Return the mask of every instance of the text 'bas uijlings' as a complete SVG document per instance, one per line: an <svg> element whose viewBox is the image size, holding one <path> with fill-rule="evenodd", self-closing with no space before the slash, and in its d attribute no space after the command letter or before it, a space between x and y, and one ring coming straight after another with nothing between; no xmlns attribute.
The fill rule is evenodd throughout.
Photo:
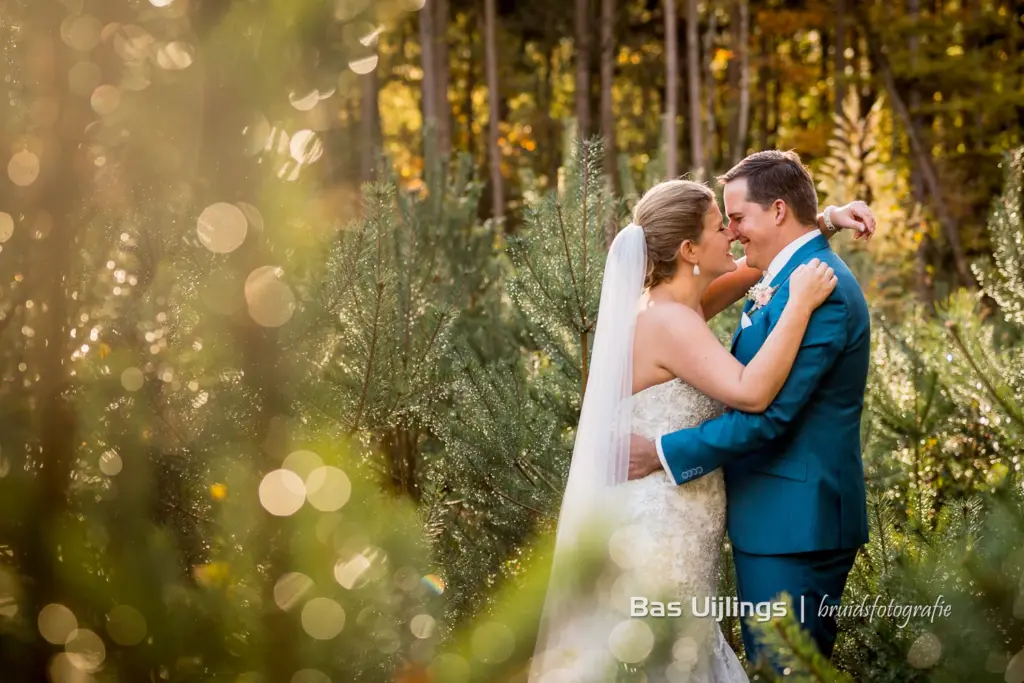
<svg viewBox="0 0 1024 683"><path fill-rule="evenodd" d="M787 604L783 602L764 602L756 603L741 601L733 597L720 596L715 598L708 597L700 598L695 597L690 600L691 604L690 615L702 618L710 617L720 622L727 617L755 617L757 621L765 622L774 617L784 617L787 613ZM651 601L643 597L631 597L630 617L683 617L683 603L679 601L667 602Z"/></svg>

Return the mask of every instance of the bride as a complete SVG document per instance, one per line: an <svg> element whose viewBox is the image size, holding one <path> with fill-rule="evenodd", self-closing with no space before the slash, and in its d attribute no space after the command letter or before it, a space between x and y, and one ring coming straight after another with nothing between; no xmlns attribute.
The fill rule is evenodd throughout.
<svg viewBox="0 0 1024 683"><path fill-rule="evenodd" d="M633 222L618 234L610 249L604 274L593 356L556 537L555 553L538 641L529 675L530 683L591 683L616 680L616 670L642 670L646 682L745 683L749 678L706 606L713 602L720 575L719 560L725 528L725 488L721 470L678 486L661 470L641 479L627 481L630 432L650 438L702 423L728 407L748 412L763 412L786 382L812 312L823 303L837 283L831 268L814 261L797 269L789 280L790 296L783 315L756 357L746 367L730 355L704 321L731 304L759 273L733 260L729 249L733 237L708 186L684 180L670 180L651 188L636 205ZM741 267L745 272L712 281Z"/></svg>

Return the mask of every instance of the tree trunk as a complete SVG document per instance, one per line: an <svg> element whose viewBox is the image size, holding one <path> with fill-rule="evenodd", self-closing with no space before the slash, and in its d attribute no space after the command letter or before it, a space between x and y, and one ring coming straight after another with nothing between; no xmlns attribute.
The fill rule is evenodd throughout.
<svg viewBox="0 0 1024 683"><path fill-rule="evenodd" d="M379 92L378 69L374 69L369 73L360 77L362 89L361 115L362 153L360 178L363 183L375 180L377 159L378 154L382 146L380 113L378 96Z"/></svg>
<svg viewBox="0 0 1024 683"><path fill-rule="evenodd" d="M501 153L499 147L499 90L497 60L496 0L484 0L485 18L485 62L489 109L488 138L489 162L492 188L492 217L501 222L504 218L504 198L501 165Z"/></svg>
<svg viewBox="0 0 1024 683"><path fill-rule="evenodd" d="M577 133L579 138L586 139L590 136L591 130L590 101L590 39L589 0L575 0L575 40L576 62L575 107L577 122Z"/></svg>
<svg viewBox="0 0 1024 683"><path fill-rule="evenodd" d="M436 66L436 96L435 101L437 122L438 150L444 156L450 152L452 136L451 109L449 101L450 70L447 32L449 21L449 0L435 0L434 6L435 10L434 25L436 36L435 52Z"/></svg>
<svg viewBox="0 0 1024 683"><path fill-rule="evenodd" d="M716 84L712 68L715 47L714 43L717 30L717 15L713 2L709 7L709 22L703 38L704 56L704 72L707 78L706 85L706 125L704 138L707 146L702 162L702 168L706 169L706 173L710 173L715 166L715 142L717 133L715 100Z"/></svg>
<svg viewBox="0 0 1024 683"><path fill-rule="evenodd" d="M76 305L69 293L75 282L73 257L77 254L76 235L82 217L78 189L88 185L90 178L79 175L90 167L82 140L52 136L53 147L46 156L41 154L40 173L30 188L14 190L4 197L9 203L23 199L33 212L43 207L54 219L47 250L38 250L29 258L29 277L37 278L40 342L29 352L37 357L38 376L34 384L38 456L34 464L38 469L31 494L31 523L23 524L25 535L20 541L25 556L18 558L29 576L27 613L34 619L47 604L59 601L66 593L60 577L68 570L62 566L56 539L69 506L68 489L76 456L77 417L69 389L72 383L69 348L69 324L77 324ZM66 74L76 57L57 37L65 13L54 3L34 3L28 13L24 38L36 60L26 60L27 95L50 97L68 121L89 121L92 114L85 99L68 96L62 77L53 74ZM40 638L30 638L27 661L28 671L17 680L48 681L47 668L54 649Z"/></svg>
<svg viewBox="0 0 1024 683"><path fill-rule="evenodd" d="M676 125L678 102L678 64L676 0L664 0L665 29L666 37L666 79L665 92L664 139L666 158L666 174L668 178L674 178L679 175L677 154L678 150L677 131Z"/></svg>
<svg viewBox="0 0 1024 683"><path fill-rule="evenodd" d="M705 173L702 134L701 105L701 69L698 38L698 13L697 0L687 0L687 19L686 23L689 106L689 126L690 130L692 170L698 180L703 179Z"/></svg>
<svg viewBox="0 0 1024 683"><path fill-rule="evenodd" d="M465 134L466 138L466 150L470 155L476 165L482 167L486 153L480 149L473 128L474 116L473 95L477 85L478 73L474 67L480 63L478 48L480 39L487 33L481 16L478 12L474 22L477 26L479 38L475 39L472 34L472 25L467 23L467 32L468 48L471 58L465 65L466 71L466 86L462 106L465 112L466 120Z"/></svg>
<svg viewBox="0 0 1024 683"><path fill-rule="evenodd" d="M835 66L833 82L833 110L835 114L841 117L843 113L843 105L847 91L846 70L846 59L845 52L847 44L847 33L846 20L847 10L846 6L847 0L836 0L835 7L835 37L834 41L835 51Z"/></svg>
<svg viewBox="0 0 1024 683"><path fill-rule="evenodd" d="M559 170L561 166L561 133L558 121L553 117L549 116L544 119L547 132L546 138L547 142L549 188L555 189L558 185ZM558 45L556 43L551 46L547 56L547 66L544 85L546 107L543 111L551 111L556 84L557 72L556 66Z"/></svg>
<svg viewBox="0 0 1024 683"><path fill-rule="evenodd" d="M896 82L886 56L882 51L878 38L873 32L867 16L862 8L857 8L857 16L863 29L869 53L880 74L894 111L906 129L913 153L925 185L932 200L932 207L943 230L953 256L957 273L962 284L970 286L977 285L970 271L960 238L958 226L945 200L939 181L938 174L929 150L925 148L923 135L907 108Z"/></svg>
<svg viewBox="0 0 1024 683"><path fill-rule="evenodd" d="M434 55L435 37L433 14L433 2L425 5L418 13L419 25L419 37L421 52L421 66L423 73L421 85L421 107L423 119L423 126L422 131L425 137L435 131L437 124L435 74L437 62Z"/></svg>
<svg viewBox="0 0 1024 683"><path fill-rule="evenodd" d="M615 126L613 111L613 94L615 55L615 0L602 0L601 9L601 119L601 130L604 142L604 170L616 196L621 195L621 191L618 172Z"/></svg>
<svg viewBox="0 0 1024 683"><path fill-rule="evenodd" d="M737 48L739 54L740 90L740 99L734 141L732 148L732 163L736 164L746 155L747 139L750 115L750 86L749 41L750 20L749 15L749 0L737 0L739 19L739 37Z"/></svg>
<svg viewBox="0 0 1024 683"><path fill-rule="evenodd" d="M759 99L758 103L759 117L757 148L763 150L768 148L768 126L769 110L768 83L770 78L769 67L770 44L767 36L762 31L760 42L760 50L758 74L758 85Z"/></svg>
<svg viewBox="0 0 1024 683"><path fill-rule="evenodd" d="M920 0L908 0L908 13L912 23L908 43L910 66L913 81L908 93L909 107L914 126L925 136L924 123L919 113L921 98L917 81L918 77L916 73L919 63L920 36L917 29L917 24L920 18ZM930 271L931 240L929 234L924 234L918 244L915 255L916 292L919 302L929 308L935 307ZM913 165L910 180L912 197L915 203L922 205L926 202L926 193L920 170L917 165ZM928 140L921 140L926 145Z"/></svg>

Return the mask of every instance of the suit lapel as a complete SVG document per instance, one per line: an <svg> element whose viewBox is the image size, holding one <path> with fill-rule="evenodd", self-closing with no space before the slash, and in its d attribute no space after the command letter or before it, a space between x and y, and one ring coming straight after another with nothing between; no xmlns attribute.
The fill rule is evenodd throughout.
<svg viewBox="0 0 1024 683"><path fill-rule="evenodd" d="M800 265L810 260L813 254L824 249L829 249L828 240L822 235L818 235L795 252L776 276L771 281L771 286L777 288L784 284L795 269ZM733 334L730 352L734 353L738 338L744 329L741 322ZM744 306L743 313L748 314L753 305L752 301L748 299Z"/></svg>
<svg viewBox="0 0 1024 683"><path fill-rule="evenodd" d="M809 261L813 254L823 249L829 248L827 239L822 235L818 235L795 252L780 271L773 279L771 283L771 287L779 287L784 283L798 266Z"/></svg>

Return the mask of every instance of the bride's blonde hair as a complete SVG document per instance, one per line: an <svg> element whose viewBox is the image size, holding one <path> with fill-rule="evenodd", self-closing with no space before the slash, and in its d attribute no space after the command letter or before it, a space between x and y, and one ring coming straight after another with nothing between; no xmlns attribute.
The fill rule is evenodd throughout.
<svg viewBox="0 0 1024 683"><path fill-rule="evenodd" d="M634 210L633 222L643 227L647 250L647 269L644 286L648 288L668 280L674 276L678 268L678 249L686 239L698 244L703 231L705 216L715 198L713 191L704 184L686 180L668 180L651 187L638 202Z"/></svg>

